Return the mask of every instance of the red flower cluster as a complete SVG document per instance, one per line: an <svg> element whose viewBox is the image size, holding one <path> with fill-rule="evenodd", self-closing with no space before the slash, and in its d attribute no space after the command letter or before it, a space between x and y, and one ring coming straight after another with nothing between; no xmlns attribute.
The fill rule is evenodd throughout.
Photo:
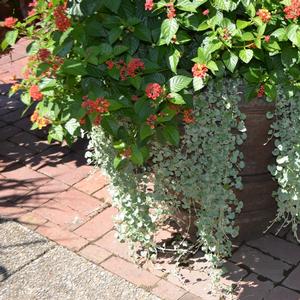
<svg viewBox="0 0 300 300"><path fill-rule="evenodd" d="M169 19L173 19L176 15L176 11L174 5L175 4L171 2L167 4L166 3L167 9L167 16Z"/></svg>
<svg viewBox="0 0 300 300"><path fill-rule="evenodd" d="M53 14L54 14L55 21L57 29L62 32L66 31L71 25L70 19L67 16L65 11L65 7L61 5L62 6L59 6L55 9Z"/></svg>
<svg viewBox="0 0 300 300"><path fill-rule="evenodd" d="M209 15L209 11L210 13L209 9L207 9L205 10L201 13L205 16Z"/></svg>
<svg viewBox="0 0 300 300"><path fill-rule="evenodd" d="M120 67L120 77L122 81L126 80L128 76L132 78L134 78L141 69L142 71L145 67L143 62L138 58L134 58L126 65L127 64L123 61L125 60L121 60L116 64L119 69ZM111 67L113 67L111 63L109 62L107 62L107 64L109 63L108 68Z"/></svg>
<svg viewBox="0 0 300 300"><path fill-rule="evenodd" d="M5 19L4 22L4 26L8 28L13 28L17 22L18 20L17 18L9 17Z"/></svg>
<svg viewBox="0 0 300 300"><path fill-rule="evenodd" d="M297 20L300 15L300 0L292 0L291 5L286 7L285 8L284 10L286 19L288 19Z"/></svg>
<svg viewBox="0 0 300 300"><path fill-rule="evenodd" d="M38 3L38 1L37 0L33 0L32 2L27 5L32 8L28 13L29 16L31 16L35 14L36 12L35 8L37 7Z"/></svg>
<svg viewBox="0 0 300 300"><path fill-rule="evenodd" d="M200 64L196 63L193 67L192 69L193 77L196 77L205 78L207 74L208 70L207 66L204 64Z"/></svg>
<svg viewBox="0 0 300 300"><path fill-rule="evenodd" d="M86 109L87 110L87 114L96 113L98 114L95 119L94 118L93 124L97 126L101 123L102 118L102 114L107 113L109 109L110 104L109 101L102 97L98 98L95 100L88 99L87 95L83 97L84 102L82 103L82 107ZM80 119L80 124L83 125L85 124L85 120L84 117Z"/></svg>
<svg viewBox="0 0 300 300"><path fill-rule="evenodd" d="M123 157L127 158L131 157L132 153L132 151L130 147L126 149L121 152L121 154Z"/></svg>
<svg viewBox="0 0 300 300"><path fill-rule="evenodd" d="M186 124L190 124L195 123L195 119L193 115L193 110L191 109L187 109L183 111L183 120Z"/></svg>
<svg viewBox="0 0 300 300"><path fill-rule="evenodd" d="M33 100L36 101L41 101L43 99L43 95L40 91L38 86L36 85L32 85L30 88L29 93Z"/></svg>
<svg viewBox="0 0 300 300"><path fill-rule="evenodd" d="M150 115L147 119L146 124L147 122L147 126L148 124L152 130L153 129L155 128L155 122L156 122L158 117L157 116L152 114L153 115Z"/></svg>
<svg viewBox="0 0 300 300"><path fill-rule="evenodd" d="M265 88L263 84L262 84L259 89L257 95L258 98L262 98L265 94Z"/></svg>
<svg viewBox="0 0 300 300"><path fill-rule="evenodd" d="M262 21L262 22L267 23L271 20L272 16L270 12L266 9L259 9L256 14Z"/></svg>
<svg viewBox="0 0 300 300"><path fill-rule="evenodd" d="M163 88L157 83L149 83L147 86L145 91L148 98L155 100L162 94L163 90Z"/></svg>
<svg viewBox="0 0 300 300"><path fill-rule="evenodd" d="M270 37L271 39L270 35L266 35L265 38L264 38L266 43L269 43L270 41Z"/></svg>
<svg viewBox="0 0 300 300"><path fill-rule="evenodd" d="M145 7L144 5L145 9L146 10L152 11L151 10L153 9L154 5L153 0L146 0L145 3Z"/></svg>
<svg viewBox="0 0 300 300"><path fill-rule="evenodd" d="M88 99L87 95L83 97L84 102L82 103L82 107L86 109L88 114L96 112L97 113L103 113L101 114L108 112L108 111L110 104L106 99L102 97L98 98L95 100Z"/></svg>
<svg viewBox="0 0 300 300"><path fill-rule="evenodd" d="M111 60L107 61L106 62L107 67L109 70L113 69L114 65L114 62Z"/></svg>
<svg viewBox="0 0 300 300"><path fill-rule="evenodd" d="M37 54L37 58L41 61L44 62L48 59L51 54L51 53L48 49L42 48L41 50L40 48Z"/></svg>

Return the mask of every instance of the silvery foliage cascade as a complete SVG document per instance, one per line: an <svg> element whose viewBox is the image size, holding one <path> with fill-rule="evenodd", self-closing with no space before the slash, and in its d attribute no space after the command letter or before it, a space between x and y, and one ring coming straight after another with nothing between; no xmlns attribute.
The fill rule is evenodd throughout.
<svg viewBox="0 0 300 300"><path fill-rule="evenodd" d="M300 238L297 234L298 227L300 223L300 100L300 93L289 98L282 90L281 93L276 104L276 109L272 126L272 133L275 137L275 149L273 153L277 158L275 165L269 167L270 171L278 183L279 187L274 196L276 197L278 209L275 221L282 222L282 228L292 224L292 229L297 240L300 242ZM271 113L268 117L272 117Z"/></svg>
<svg viewBox="0 0 300 300"><path fill-rule="evenodd" d="M232 189L242 189L241 179L238 174L244 166L243 155L237 148L246 138L244 122L245 117L239 110L237 105L240 100L239 90L241 82L237 80L211 83L201 97L194 98L194 113L197 120L195 124L185 125L179 147L167 146L162 147L160 143L153 142L151 149L151 166L138 169L130 165L124 170L118 171L113 167L114 151L110 141L99 127L94 128L90 137L90 150L87 154L89 162L101 168L110 176L114 203L119 208L120 212L117 222L120 238L143 244L151 251L157 251L152 238L158 229L159 221L166 215L175 217L177 212L184 210L194 217L200 244L210 260L216 264L224 257L230 255L231 247L230 236L237 237L238 229L234 224L236 214L240 212L242 205L237 199ZM152 190L147 189L151 182Z"/></svg>

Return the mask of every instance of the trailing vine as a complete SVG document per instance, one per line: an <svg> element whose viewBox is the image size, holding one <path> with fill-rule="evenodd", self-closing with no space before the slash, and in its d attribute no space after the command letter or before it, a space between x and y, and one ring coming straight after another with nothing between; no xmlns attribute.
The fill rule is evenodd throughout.
<svg viewBox="0 0 300 300"><path fill-rule="evenodd" d="M299 119L300 111L299 93L290 97L288 97L282 90L281 93L276 104L276 111L274 117L274 122L272 125L272 133L275 137L275 149L273 153L276 157L276 164L269 167L270 172L278 183L279 187L277 191L273 193L277 202L278 209L277 212L277 216L274 222L278 221L282 224L281 228L291 225L292 226L292 230L298 242L300 242L300 238L297 234L300 221L300 117Z"/></svg>
<svg viewBox="0 0 300 300"><path fill-rule="evenodd" d="M157 224L164 218L177 216L179 211L184 211L192 216L197 229L198 242L194 245L200 245L210 261L215 265L219 264L222 258L231 255L231 243L230 238L238 235L238 228L234 225L236 214L240 212L243 204L237 200L233 190L242 188L241 179L238 174L243 167L243 156L236 147L246 138L244 122L245 116L237 109L240 98L239 88L242 82L235 80L210 84L202 96L193 98L195 122L184 127L179 147L174 147L167 145L161 147L160 143L154 141L151 146L150 164L139 169L130 164L121 173L114 168L114 151L102 130L95 126L91 134L90 151L87 155L90 161L105 170L111 178L114 202L120 211L117 224L121 238L139 243L153 252L157 251L153 238L158 228ZM148 189L150 183L153 189Z"/></svg>

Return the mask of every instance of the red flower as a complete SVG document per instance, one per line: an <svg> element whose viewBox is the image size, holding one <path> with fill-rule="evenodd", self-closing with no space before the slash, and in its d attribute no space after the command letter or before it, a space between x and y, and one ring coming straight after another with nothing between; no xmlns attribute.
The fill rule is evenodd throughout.
<svg viewBox="0 0 300 300"><path fill-rule="evenodd" d="M272 17L270 12L266 9L259 9L256 14L262 21L262 22L267 23L271 20Z"/></svg>
<svg viewBox="0 0 300 300"><path fill-rule="evenodd" d="M145 9L146 10L152 11L151 10L153 9L154 5L153 0L146 0L145 3L145 7L144 5Z"/></svg>
<svg viewBox="0 0 300 300"><path fill-rule="evenodd" d="M17 22L18 20L17 18L9 17L5 19L4 22L4 26L8 28L13 28Z"/></svg>
<svg viewBox="0 0 300 300"><path fill-rule="evenodd" d="M184 109L183 116L183 120L186 124L190 124L195 123L195 118L194 118L192 109L186 109L185 111Z"/></svg>
<svg viewBox="0 0 300 300"><path fill-rule="evenodd" d="M132 95L131 98L131 100L135 102L139 100L139 97L136 95Z"/></svg>
<svg viewBox="0 0 300 300"><path fill-rule="evenodd" d="M82 107L86 109L87 109L87 113L94 113L94 112L103 114L104 113L108 112L108 111L110 104L105 98L101 97L100 97L95 100L88 99L87 96L84 96L83 98L84 102L82 103Z"/></svg>
<svg viewBox="0 0 300 300"><path fill-rule="evenodd" d="M43 95L40 91L38 86L36 85L32 85L34 86L31 86L29 91L30 95L34 101L41 101L43 99Z"/></svg>
<svg viewBox="0 0 300 300"><path fill-rule="evenodd" d="M132 77L133 79L136 76L139 69L144 69L145 67L143 62L138 58L133 58L127 65L127 72L128 76Z"/></svg>
<svg viewBox="0 0 300 300"><path fill-rule="evenodd" d="M146 88L146 94L148 98L155 100L162 94L163 90L161 86L157 83L149 83Z"/></svg>
<svg viewBox="0 0 300 300"><path fill-rule="evenodd" d="M65 7L61 5L62 6L59 6L55 9L53 14L54 16L57 29L62 32L66 31L71 25L70 19L66 16L65 9Z"/></svg>
<svg viewBox="0 0 300 300"><path fill-rule="evenodd" d="M202 12L204 16L205 16L209 15L209 11L210 13L209 9L207 9Z"/></svg>
<svg viewBox="0 0 300 300"><path fill-rule="evenodd" d="M36 0L34 0L28 4L29 7L33 7L34 8L38 5L38 1Z"/></svg>
<svg viewBox="0 0 300 300"><path fill-rule="evenodd" d="M121 154L123 157L127 158L131 157L132 153L132 151L130 147L126 149L121 152Z"/></svg>
<svg viewBox="0 0 300 300"><path fill-rule="evenodd" d="M147 126L148 124L152 130L153 129L155 128L155 122L156 122L158 117L157 116L152 114L153 115L150 115L147 119L146 124L147 122Z"/></svg>
<svg viewBox="0 0 300 300"><path fill-rule="evenodd" d="M300 15L300 0L292 0L291 4L290 6L286 6L284 10L286 19L288 19L297 20Z"/></svg>
<svg viewBox="0 0 300 300"><path fill-rule="evenodd" d="M86 124L86 122L85 117L82 117L82 119L81 117L79 121L80 125L82 125L82 126Z"/></svg>
<svg viewBox="0 0 300 300"><path fill-rule="evenodd" d="M193 67L192 69L193 77L196 77L205 78L207 74L208 70L207 66L204 64L200 64L196 63Z"/></svg>
<svg viewBox="0 0 300 300"><path fill-rule="evenodd" d="M47 49L43 48L39 50L37 54L38 59L44 62L48 59L51 54L51 52Z"/></svg>
<svg viewBox="0 0 300 300"><path fill-rule="evenodd" d="M265 42L268 43L270 42L270 35L266 35L265 38Z"/></svg>
<svg viewBox="0 0 300 300"><path fill-rule="evenodd" d="M173 19L176 15L176 11L174 7L174 5L171 1L170 3L166 4L167 8L167 16L169 19Z"/></svg>
<svg viewBox="0 0 300 300"><path fill-rule="evenodd" d="M258 98L262 98L265 94L265 88L263 84L262 84L259 89L257 95Z"/></svg>
<svg viewBox="0 0 300 300"><path fill-rule="evenodd" d="M106 64L109 70L111 70L114 66L114 62L111 60L107 61L106 60Z"/></svg>

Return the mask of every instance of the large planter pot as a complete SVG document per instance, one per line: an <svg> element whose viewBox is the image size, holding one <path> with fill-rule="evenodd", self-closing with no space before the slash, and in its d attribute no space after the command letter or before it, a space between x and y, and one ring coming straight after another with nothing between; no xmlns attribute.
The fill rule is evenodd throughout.
<svg viewBox="0 0 300 300"><path fill-rule="evenodd" d="M274 104L258 99L247 103L242 103L239 108L246 116L247 139L240 148L244 155L246 166L241 173L244 189L236 192L238 199L243 202L244 206L241 213L237 219L237 223L240 227L240 231L239 240L248 240L260 236L274 218L276 213L276 204L275 200L272 196L272 192L276 190L277 186L272 177L268 171L268 165L274 163L274 157L272 154L274 147L274 141L269 139L268 131L270 130L271 121L266 118L266 113L275 109Z"/></svg>

